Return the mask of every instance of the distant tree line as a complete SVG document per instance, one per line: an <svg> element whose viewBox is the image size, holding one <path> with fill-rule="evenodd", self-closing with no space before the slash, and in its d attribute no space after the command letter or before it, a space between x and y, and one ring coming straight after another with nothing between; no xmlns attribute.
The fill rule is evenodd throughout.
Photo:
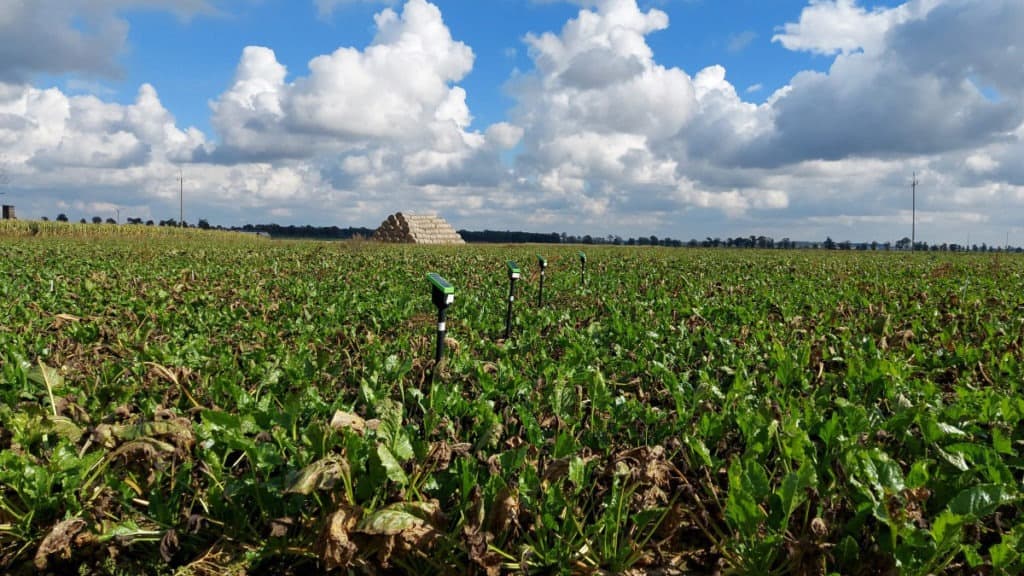
<svg viewBox="0 0 1024 576"><path fill-rule="evenodd" d="M579 236L562 233L535 233L516 231L501 231L487 230L481 231L459 230L460 236L469 243L539 243L543 244L628 245L653 245L683 247L683 241L667 238L660 239L656 236L625 239L618 235L599 236L583 235Z"/></svg>
<svg viewBox="0 0 1024 576"><path fill-rule="evenodd" d="M895 242L852 242L847 240L836 242L829 236L823 242L794 241L787 237L779 240L763 235L756 235L720 238L691 239L687 242L669 237L645 236L625 238L617 235L597 236L560 233L536 233L510 230L500 231L490 230L476 231L462 230L457 231L467 243L514 243L564 244L724 248L778 249L810 249L872 251L910 251L912 239L905 237ZM252 233L264 233L273 238L299 239L340 240L356 238L370 238L376 230L364 227L313 226L309 225L249 224L239 227L211 226L207 219L201 219L194 225L172 218L156 221L130 217L125 220L128 225L164 226L176 227L181 225L203 229L231 230ZM921 241L914 244L914 251L947 252L1024 252L1023 247L990 246L984 243L967 246L954 243L931 244ZM95 216L90 219L93 224L118 224L115 219ZM55 219L59 222L69 222L68 216L62 212ZM88 223L86 218L80 218L80 224Z"/></svg>
<svg viewBox="0 0 1024 576"><path fill-rule="evenodd" d="M516 231L497 231L487 230L481 231L459 230L458 233L467 243L529 243L556 244L562 242L562 237L557 233L535 233Z"/></svg>
<svg viewBox="0 0 1024 576"><path fill-rule="evenodd" d="M350 239L356 237L369 238L376 230L363 227L353 227L341 228L336 226L320 227L306 225L302 226L270 224L247 224L239 228L230 228L234 230L252 233L261 232L269 234L273 238L337 240Z"/></svg>
<svg viewBox="0 0 1024 576"><path fill-rule="evenodd" d="M879 243L875 241L858 243L853 243L849 241L835 242L829 236L819 247L827 250L888 251L892 250L901 251L911 251L911 238L905 237L894 243L889 242ZM1009 246L990 246L984 243L980 245L974 244L969 246L952 243L930 244L922 240L913 244L913 250L920 252L1003 252L1007 251L1019 253L1024 252L1024 248Z"/></svg>

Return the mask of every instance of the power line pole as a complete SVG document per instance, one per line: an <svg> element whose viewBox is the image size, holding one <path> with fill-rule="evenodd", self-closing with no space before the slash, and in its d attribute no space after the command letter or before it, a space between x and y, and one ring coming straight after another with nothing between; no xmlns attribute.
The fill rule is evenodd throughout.
<svg viewBox="0 0 1024 576"><path fill-rule="evenodd" d="M911 250L913 253L916 249L916 188L919 183L916 177L916 170L913 174L912 185L912 236Z"/></svg>
<svg viewBox="0 0 1024 576"><path fill-rule="evenodd" d="M179 185L180 183L179 192L179 227L184 227L183 210L183 170L181 166L179 166Z"/></svg>

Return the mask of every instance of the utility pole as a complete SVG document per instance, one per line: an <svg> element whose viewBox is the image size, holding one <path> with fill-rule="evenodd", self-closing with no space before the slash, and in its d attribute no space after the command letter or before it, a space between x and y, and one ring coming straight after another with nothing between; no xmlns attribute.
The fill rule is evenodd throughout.
<svg viewBox="0 0 1024 576"><path fill-rule="evenodd" d="M912 239L911 250L913 253L916 249L916 188L919 183L916 177L916 170L913 174L912 185Z"/></svg>
<svg viewBox="0 0 1024 576"><path fill-rule="evenodd" d="M119 212L119 208L117 208L115 209L116 215L116 223L119 224L120 224Z"/></svg>
<svg viewBox="0 0 1024 576"><path fill-rule="evenodd" d="M179 192L179 227L184 227L183 210L183 170L181 166L179 166L179 185L180 183Z"/></svg>

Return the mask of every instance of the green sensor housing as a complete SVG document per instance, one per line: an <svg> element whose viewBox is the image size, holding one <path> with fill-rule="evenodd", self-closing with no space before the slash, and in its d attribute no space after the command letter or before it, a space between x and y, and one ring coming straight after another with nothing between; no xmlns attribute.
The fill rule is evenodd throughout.
<svg viewBox="0 0 1024 576"><path fill-rule="evenodd" d="M428 279L435 288L445 294L455 294L455 287L437 273L429 273L427 276Z"/></svg>
<svg viewBox="0 0 1024 576"><path fill-rule="evenodd" d="M515 279L519 279L521 276L521 271L516 262L510 260L506 262L506 264L508 270L509 278L514 280Z"/></svg>
<svg viewBox="0 0 1024 576"><path fill-rule="evenodd" d="M445 279L436 273L428 273L427 278L432 286L432 299L435 306L440 309L446 308L454 302L455 292L454 286Z"/></svg>

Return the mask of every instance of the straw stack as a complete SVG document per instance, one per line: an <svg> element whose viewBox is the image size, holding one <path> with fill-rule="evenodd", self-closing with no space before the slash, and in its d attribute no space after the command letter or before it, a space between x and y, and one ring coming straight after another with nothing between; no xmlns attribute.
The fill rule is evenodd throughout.
<svg viewBox="0 0 1024 576"><path fill-rule="evenodd" d="M384 242L426 244L465 244L464 239L442 218L435 215L427 215L405 214L399 212L388 217L375 232L373 236L374 240Z"/></svg>

